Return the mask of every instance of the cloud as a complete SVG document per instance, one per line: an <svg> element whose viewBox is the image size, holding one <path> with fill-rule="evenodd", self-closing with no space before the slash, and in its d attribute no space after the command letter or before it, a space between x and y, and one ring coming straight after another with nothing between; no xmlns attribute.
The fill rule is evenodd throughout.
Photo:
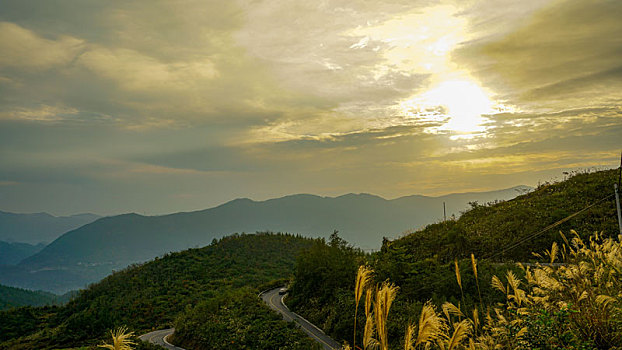
<svg viewBox="0 0 622 350"><path fill-rule="evenodd" d="M529 108L560 108L591 106L606 104L620 97L615 93L622 85L620 58L622 51L622 21L622 2L603 0L588 2L577 0L557 1L535 12L521 27L502 36L491 36L484 40L467 42L453 55L457 61L468 66L485 84L500 92L505 99Z"/></svg>
<svg viewBox="0 0 622 350"><path fill-rule="evenodd" d="M121 88L133 91L145 91L154 93L179 92L190 92L199 84L208 84L210 80L219 76L213 62L208 58L191 62L175 62L168 64L161 62L156 59L128 49L119 49L95 48L84 53L79 57L78 62L101 76L116 81Z"/></svg>
<svg viewBox="0 0 622 350"><path fill-rule="evenodd" d="M56 106L42 105L35 108L19 108L4 112L0 112L0 119L17 119L35 121L51 122L65 120L79 113L77 109L63 106Z"/></svg>
<svg viewBox="0 0 622 350"><path fill-rule="evenodd" d="M390 197L414 193L436 193L505 187L522 183L533 184L565 167L610 164L619 152L621 67L621 2L564 0L435 1L299 0L284 2L246 0L232 1L82 1L42 2L35 7L21 0L4 0L0 6L0 183L19 182L19 186L0 186L0 205L33 210L62 207L65 212L85 209L106 212L147 208L157 212L203 208L238 196L264 198L299 192L333 195L349 192L370 192ZM447 122L460 121L460 111L477 101L480 96L478 112L468 129L477 131L463 137Z"/></svg>
<svg viewBox="0 0 622 350"><path fill-rule="evenodd" d="M29 30L11 22L0 22L0 53L0 68L14 68L30 70L43 70L58 66L62 66L70 63L79 52L83 49L84 41L70 36L63 36L59 37L55 40L46 39Z"/></svg>

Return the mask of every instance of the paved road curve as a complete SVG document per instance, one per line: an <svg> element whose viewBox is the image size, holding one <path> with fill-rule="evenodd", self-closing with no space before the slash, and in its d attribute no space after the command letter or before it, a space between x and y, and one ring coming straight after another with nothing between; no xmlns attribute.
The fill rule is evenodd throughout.
<svg viewBox="0 0 622 350"><path fill-rule="evenodd" d="M294 322L305 332L324 347L325 350L334 350L341 349L341 345L329 337L320 329L302 317L295 313L291 312L283 302L284 295L279 295L279 290L282 288L277 288L264 292L260 295L264 302L271 308L282 314L284 319L287 321Z"/></svg>
<svg viewBox="0 0 622 350"><path fill-rule="evenodd" d="M175 346L169 343L166 338L170 335L174 333L174 328L166 329L155 331L139 336L139 339L143 341L148 342L159 345L167 349L174 350L186 350Z"/></svg>

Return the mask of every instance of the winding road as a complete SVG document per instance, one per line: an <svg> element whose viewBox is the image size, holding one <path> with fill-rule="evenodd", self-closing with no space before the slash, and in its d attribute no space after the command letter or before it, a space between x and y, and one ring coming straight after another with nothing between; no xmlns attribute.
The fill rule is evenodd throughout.
<svg viewBox="0 0 622 350"><path fill-rule="evenodd" d="M174 328L170 328L168 329L158 330L139 336L139 339L143 341L148 342L159 345L167 349L174 350L186 350L175 346L171 344L166 340L168 336L174 333Z"/></svg>
<svg viewBox="0 0 622 350"><path fill-rule="evenodd" d="M320 329L299 315L289 310L283 301L285 295L280 295L279 292L282 288L276 288L263 292L259 295L266 304L272 309L280 313L286 321L295 323L306 333L313 339L322 345L325 350L336 350L341 349L341 345L328 336ZM186 350L172 345L167 341L167 337L175 332L173 328L154 331L140 336L139 337L140 340L159 345L170 350Z"/></svg>
<svg viewBox="0 0 622 350"><path fill-rule="evenodd" d="M341 345L327 335L320 329L299 315L289 310L283 301L286 295L278 295L281 288L277 288L261 293L260 296L267 305L274 310L280 313L287 322L294 322L306 333L312 338L321 344L325 350L336 350L341 349Z"/></svg>

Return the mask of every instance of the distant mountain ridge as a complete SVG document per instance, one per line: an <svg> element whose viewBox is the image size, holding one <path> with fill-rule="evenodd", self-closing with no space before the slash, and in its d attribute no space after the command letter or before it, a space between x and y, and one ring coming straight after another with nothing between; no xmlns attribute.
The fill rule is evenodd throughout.
<svg viewBox="0 0 622 350"><path fill-rule="evenodd" d="M25 243L12 243L8 242L0 241L0 265L13 265L17 264L24 259L42 250L46 246L43 244L32 245Z"/></svg>
<svg viewBox="0 0 622 350"><path fill-rule="evenodd" d="M77 228L83 225L94 221L101 216L89 213L69 216L61 216L57 217L47 213L41 213L23 214L0 211L0 241L27 243L31 244L50 243L67 231Z"/></svg>
<svg viewBox="0 0 622 350"><path fill-rule="evenodd" d="M237 232L249 232L266 231L295 233L312 237L327 236L335 230L339 231L342 238L359 247L377 249L382 241L382 236L395 237L408 230L441 220L443 216L443 202L446 202L448 217L468 208L468 203L474 201L485 202L510 199L530 189L524 185L505 190L451 195L441 197L411 196L389 200L369 194L348 194L337 197L323 197L306 194L301 194L260 201L237 199L209 209L158 216L143 216L134 213L102 218L66 233L34 255L22 261L16 269L0 271L0 283L33 289L42 289L61 293L71 289L81 288L106 276L114 269L120 269L132 263L145 261L168 252L207 245L214 239Z"/></svg>

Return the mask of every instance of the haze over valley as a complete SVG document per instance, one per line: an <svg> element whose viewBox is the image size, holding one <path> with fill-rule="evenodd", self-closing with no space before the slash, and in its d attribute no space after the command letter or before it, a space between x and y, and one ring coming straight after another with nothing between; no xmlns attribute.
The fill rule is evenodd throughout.
<svg viewBox="0 0 622 350"><path fill-rule="evenodd" d="M445 203L445 215L450 218L469 208L469 202L484 203L510 199L532 189L523 185L508 189L488 192L453 194L440 197L410 196L389 200L369 194L349 194L337 197L324 197L302 194L261 201L246 199L237 199L213 208L200 211L180 213L158 216L145 216L133 213L102 218L67 232L47 246L32 253L11 266L0 267L0 284L38 290L46 290L62 294L73 289L79 289L133 263L143 262L170 252L208 245L213 239L236 233L271 232L287 232L308 237L327 237L335 230L350 243L367 250L378 250L384 237L392 239L425 225L443 220L443 203ZM19 230L12 230L14 235L19 235Z"/></svg>

